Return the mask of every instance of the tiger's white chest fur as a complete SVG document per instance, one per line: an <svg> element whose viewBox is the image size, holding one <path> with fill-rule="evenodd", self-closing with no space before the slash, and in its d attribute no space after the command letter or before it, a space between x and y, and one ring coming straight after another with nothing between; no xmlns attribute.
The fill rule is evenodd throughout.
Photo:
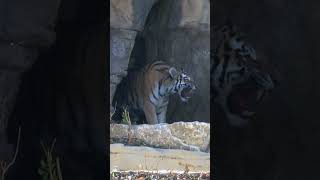
<svg viewBox="0 0 320 180"><path fill-rule="evenodd" d="M161 87L159 89L159 85L160 84L156 83L153 91L149 93L149 98L152 103L157 106L163 106L163 105L168 103L169 98L169 94L165 89Z"/></svg>

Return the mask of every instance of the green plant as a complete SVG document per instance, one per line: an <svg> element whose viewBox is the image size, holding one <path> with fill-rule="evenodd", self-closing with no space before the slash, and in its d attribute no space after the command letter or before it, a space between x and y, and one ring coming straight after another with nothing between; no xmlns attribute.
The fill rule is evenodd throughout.
<svg viewBox="0 0 320 180"><path fill-rule="evenodd" d="M125 109L124 107L124 110L122 114L122 124L126 124L130 126L131 126L131 121L130 117L129 112L126 107Z"/></svg>
<svg viewBox="0 0 320 180"><path fill-rule="evenodd" d="M62 180L62 176L61 171L59 158L57 156L55 159L52 153L56 140L55 138L51 145L51 147L50 149L41 142L41 145L43 149L45 155L45 159L41 159L40 164L40 166L38 170L38 174L42 177L43 180Z"/></svg>
<svg viewBox="0 0 320 180"><path fill-rule="evenodd" d="M130 117L129 112L126 107L122 109L125 111L123 111L122 116L122 124L127 124L128 126L128 139L127 143L130 144L132 140L131 127L131 121Z"/></svg>

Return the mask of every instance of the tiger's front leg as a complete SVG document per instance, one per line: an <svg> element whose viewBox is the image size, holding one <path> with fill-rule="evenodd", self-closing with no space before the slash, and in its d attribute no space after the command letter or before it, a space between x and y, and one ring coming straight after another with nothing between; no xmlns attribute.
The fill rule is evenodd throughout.
<svg viewBox="0 0 320 180"><path fill-rule="evenodd" d="M166 118L167 106L166 106L159 108L157 111L157 115L158 123L166 123Z"/></svg>
<svg viewBox="0 0 320 180"><path fill-rule="evenodd" d="M155 106L148 100L145 100L143 110L145 114L146 119L149 125L150 124L156 124L158 123L157 119L156 110Z"/></svg>

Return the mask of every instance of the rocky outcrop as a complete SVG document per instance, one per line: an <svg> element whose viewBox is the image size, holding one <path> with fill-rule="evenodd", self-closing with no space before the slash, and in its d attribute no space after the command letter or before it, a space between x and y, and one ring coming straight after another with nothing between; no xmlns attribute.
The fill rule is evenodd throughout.
<svg viewBox="0 0 320 180"><path fill-rule="evenodd" d="M131 52L135 43L137 32L142 31L149 12L151 8L155 2L155 0L125 0L121 1L115 0L111 0L110 3L110 108L112 100L116 87L127 73L126 71L128 66L129 61Z"/></svg>
<svg viewBox="0 0 320 180"><path fill-rule="evenodd" d="M130 126L122 124L110 124L110 135L111 143L124 143L130 145L144 145L152 147L171 149L179 149L195 151L204 151L208 152L210 143L210 124L206 123L198 122L177 122L172 124L140 125L136 125Z"/></svg>
<svg viewBox="0 0 320 180"><path fill-rule="evenodd" d="M153 148L148 147L126 146L122 144L110 144L110 172L115 170L119 170L123 171L127 170L134 171L144 170L155 171L179 171L186 172L184 171L199 172L206 172L210 171L210 153L188 151L182 150L173 150Z"/></svg>
<svg viewBox="0 0 320 180"><path fill-rule="evenodd" d="M111 0L110 3L110 25L112 28L121 29L126 29L134 31L141 31L143 28L148 15L150 10L154 4L157 0L124 0L120 1L116 0Z"/></svg>

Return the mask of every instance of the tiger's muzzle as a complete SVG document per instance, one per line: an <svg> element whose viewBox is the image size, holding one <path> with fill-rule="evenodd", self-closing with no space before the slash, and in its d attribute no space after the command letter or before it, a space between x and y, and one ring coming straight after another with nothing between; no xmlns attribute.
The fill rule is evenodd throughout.
<svg viewBox="0 0 320 180"><path fill-rule="evenodd" d="M192 97L194 92L196 89L196 87L193 82L190 82L189 84L180 91L179 90L179 94L181 101L186 102L188 102L191 97Z"/></svg>
<svg viewBox="0 0 320 180"><path fill-rule="evenodd" d="M274 83L269 74L264 73L256 71L253 71L247 80L243 82L233 86L232 90L229 95L227 99L227 103L229 111L234 115L232 116L238 116L237 121L243 118L243 122L248 122L248 118L249 119L256 113L256 109L259 103L262 102L266 94L274 88ZM232 124L232 119L230 119L230 120Z"/></svg>

